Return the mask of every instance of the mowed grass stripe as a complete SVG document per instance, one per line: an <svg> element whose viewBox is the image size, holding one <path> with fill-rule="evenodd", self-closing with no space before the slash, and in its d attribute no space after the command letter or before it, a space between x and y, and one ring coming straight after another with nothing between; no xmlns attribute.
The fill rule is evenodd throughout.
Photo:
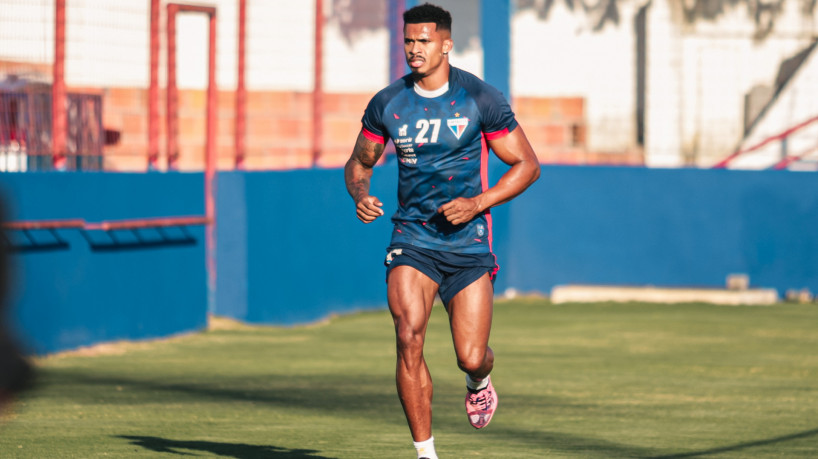
<svg viewBox="0 0 818 459"><path fill-rule="evenodd" d="M544 300L526 299L497 303L491 343L498 360L493 376L500 398L499 410L490 427L477 432L468 425L463 409L464 380L456 365L444 309L436 306L427 335L426 356L435 382L434 425L438 453L445 458L557 458L818 457L818 306L729 307L708 305L596 304L553 305ZM378 311L339 317L322 324L305 327L240 327L210 331L167 340L110 347L117 352L71 353L39 360L39 386L24 395L0 428L0 457L23 458L169 457L296 458L410 458L415 455L394 386L394 335L388 311Z"/></svg>

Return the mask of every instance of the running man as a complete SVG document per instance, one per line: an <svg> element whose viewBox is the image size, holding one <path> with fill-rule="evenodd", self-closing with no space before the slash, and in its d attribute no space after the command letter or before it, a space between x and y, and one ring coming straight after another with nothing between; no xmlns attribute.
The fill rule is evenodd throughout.
<svg viewBox="0 0 818 459"><path fill-rule="evenodd" d="M345 167L346 188L355 202L357 217L366 224L384 215L381 200L369 194L373 169L391 138L399 161L398 208L392 219L394 227L386 261L388 302L395 326L397 352L396 387L420 458L437 459L432 432L432 381L423 354L425 335L435 297L438 293L448 313L458 366L466 375L467 394L465 405L470 424L479 429L488 425L499 401L489 376L494 364L494 354L488 345L493 311L493 281L498 268L491 249L492 235L490 208L509 201L538 179L540 171L538 159L502 94L475 76L449 65L448 54L452 49L450 12L426 3L404 12L404 51L411 73L377 93L367 106L354 150ZM488 147L510 168L492 188L487 183Z"/></svg>

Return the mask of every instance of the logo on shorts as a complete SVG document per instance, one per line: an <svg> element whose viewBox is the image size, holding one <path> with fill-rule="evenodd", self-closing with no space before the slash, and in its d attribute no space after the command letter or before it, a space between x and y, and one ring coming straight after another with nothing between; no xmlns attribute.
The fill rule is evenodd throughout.
<svg viewBox="0 0 818 459"><path fill-rule="evenodd" d="M393 250L388 253L386 257L385 264L388 265L393 261L393 258L402 254L402 250L403 249L399 248Z"/></svg>
<svg viewBox="0 0 818 459"><path fill-rule="evenodd" d="M484 225L482 224L477 224L476 227L477 234L479 237L483 237L486 233L486 229Z"/></svg>

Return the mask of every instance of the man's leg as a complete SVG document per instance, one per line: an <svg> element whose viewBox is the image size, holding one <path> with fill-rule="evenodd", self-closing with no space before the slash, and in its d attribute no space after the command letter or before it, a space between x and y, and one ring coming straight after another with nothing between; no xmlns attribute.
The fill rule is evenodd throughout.
<svg viewBox="0 0 818 459"><path fill-rule="evenodd" d="M467 415L472 426L479 429L489 424L497 406L498 398L489 377L494 363L494 353L488 345L493 311L493 287L489 275L486 274L456 294L449 303L448 311L458 365L467 375L468 392L465 401Z"/></svg>
<svg viewBox="0 0 818 459"><path fill-rule="evenodd" d="M409 266L397 266L390 271L388 279L388 302L395 326L397 353L396 381L398 393L414 440L418 442L425 441L431 437L431 406L433 393L432 382L423 354L423 348L427 326L438 285L426 275Z"/></svg>
<svg viewBox="0 0 818 459"><path fill-rule="evenodd" d="M488 344L491 326L493 310L493 297L494 291L489 275L486 274L456 294L449 303L448 310L453 341L457 358L458 366L473 379L480 380L488 376L493 367L494 355Z"/></svg>

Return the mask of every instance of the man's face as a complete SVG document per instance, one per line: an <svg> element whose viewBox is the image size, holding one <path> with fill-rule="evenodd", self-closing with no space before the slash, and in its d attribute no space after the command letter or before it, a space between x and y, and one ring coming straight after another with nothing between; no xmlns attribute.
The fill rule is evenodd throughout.
<svg viewBox="0 0 818 459"><path fill-rule="evenodd" d="M452 48L453 44L448 31L438 31L435 23L420 23L418 24L405 24L404 29L404 47L406 60L413 74L423 76L433 73L440 66L444 59L444 53L448 53Z"/></svg>

